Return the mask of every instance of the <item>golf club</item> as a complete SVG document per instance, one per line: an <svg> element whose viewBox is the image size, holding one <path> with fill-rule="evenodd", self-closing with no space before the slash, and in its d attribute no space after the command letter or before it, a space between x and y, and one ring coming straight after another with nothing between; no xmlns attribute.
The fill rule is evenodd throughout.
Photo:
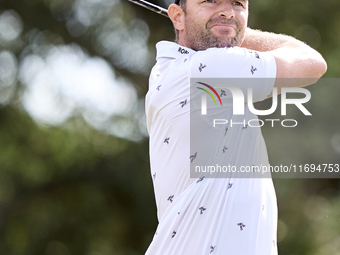
<svg viewBox="0 0 340 255"><path fill-rule="evenodd" d="M168 15L168 11L165 9L156 5L143 0L127 0L133 3L143 7L147 9L157 13L166 17L170 17Z"/></svg>

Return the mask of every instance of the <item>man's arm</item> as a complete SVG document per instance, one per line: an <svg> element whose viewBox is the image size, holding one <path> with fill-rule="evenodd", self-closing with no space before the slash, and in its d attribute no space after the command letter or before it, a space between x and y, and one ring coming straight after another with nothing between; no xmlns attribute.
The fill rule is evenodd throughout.
<svg viewBox="0 0 340 255"><path fill-rule="evenodd" d="M274 87L303 87L314 83L327 71L327 65L321 54L304 43L292 37L284 35L260 31L247 28L245 38L243 44L240 46L250 49L270 53L275 57L277 68L277 73L276 78L292 78L290 79L277 79Z"/></svg>

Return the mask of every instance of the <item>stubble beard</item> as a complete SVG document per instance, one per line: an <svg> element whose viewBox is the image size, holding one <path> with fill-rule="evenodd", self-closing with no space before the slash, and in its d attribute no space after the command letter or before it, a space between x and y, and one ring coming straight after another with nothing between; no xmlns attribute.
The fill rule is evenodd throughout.
<svg viewBox="0 0 340 255"><path fill-rule="evenodd" d="M205 29L200 28L200 26L188 17L185 23L186 37L186 46L194 50L199 51L205 50L209 48L220 48L229 47L240 46L244 38L245 30L240 24L237 20L233 19L217 18L211 19L206 25ZM215 23L219 23L233 25L236 27L236 35L233 37L230 36L226 37L218 37L212 33L211 29Z"/></svg>

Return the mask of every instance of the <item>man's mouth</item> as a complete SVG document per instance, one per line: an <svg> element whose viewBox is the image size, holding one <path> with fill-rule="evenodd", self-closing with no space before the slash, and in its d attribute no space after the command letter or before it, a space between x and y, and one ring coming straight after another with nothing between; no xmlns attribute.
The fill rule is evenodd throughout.
<svg viewBox="0 0 340 255"><path fill-rule="evenodd" d="M228 28L233 28L236 32L236 30L235 26L234 26L230 24L216 23L218 24L215 24L211 27L215 27Z"/></svg>
<svg viewBox="0 0 340 255"><path fill-rule="evenodd" d="M228 20L222 19L224 20L219 19L217 20L210 20L207 25L207 27L211 29L213 27L221 28L221 29L225 28L228 29L233 28L237 33L238 29L238 25L236 20Z"/></svg>

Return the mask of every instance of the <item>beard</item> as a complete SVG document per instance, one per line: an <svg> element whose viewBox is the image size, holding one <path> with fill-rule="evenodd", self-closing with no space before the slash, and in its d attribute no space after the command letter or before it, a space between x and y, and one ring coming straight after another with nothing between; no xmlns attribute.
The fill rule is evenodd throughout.
<svg viewBox="0 0 340 255"><path fill-rule="evenodd" d="M236 19L227 19L219 17L209 20L204 29L203 29L188 16L185 23L186 37L186 43L188 47L194 50L199 51L205 50L209 48L220 48L229 47L240 46L244 38L245 30L241 25ZM212 33L211 29L215 24L219 24L234 25L236 29L236 35L232 37L231 35L227 37L223 36L218 37Z"/></svg>

